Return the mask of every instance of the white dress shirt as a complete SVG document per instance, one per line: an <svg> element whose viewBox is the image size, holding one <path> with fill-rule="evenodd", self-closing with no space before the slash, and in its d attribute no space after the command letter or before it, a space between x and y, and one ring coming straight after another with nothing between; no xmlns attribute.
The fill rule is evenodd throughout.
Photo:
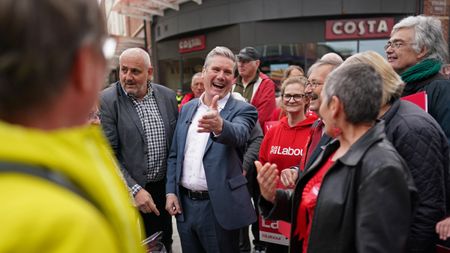
<svg viewBox="0 0 450 253"><path fill-rule="evenodd" d="M200 97L198 108L192 119L191 123L188 130L185 147L185 154L183 163L183 167L181 179L181 185L186 188L195 191L204 191L208 190L204 167L203 164L203 158L208 140L210 136L210 133L198 133L198 122L205 113L209 111L209 107L203 103L204 94ZM220 112L225 106L231 94L229 94L218 101L218 111Z"/></svg>

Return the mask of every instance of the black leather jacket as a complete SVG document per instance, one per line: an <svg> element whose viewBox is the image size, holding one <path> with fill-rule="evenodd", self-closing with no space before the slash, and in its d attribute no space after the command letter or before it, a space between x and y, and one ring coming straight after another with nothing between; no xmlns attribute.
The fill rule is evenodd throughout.
<svg viewBox="0 0 450 253"><path fill-rule="evenodd" d="M382 252L397 253L404 252L412 218L416 191L410 174L404 162L390 142L386 140L383 122L379 122L358 140L343 157L337 160L324 177L318 197L309 238L308 253L325 253ZM293 192L282 190L277 190L275 206L261 198L259 204L263 215L270 219L280 219L292 222L290 252L302 252L302 242L297 240L298 237L292 234L296 227L296 219L303 189L309 180L339 146L339 142L335 140L326 146L324 150L303 176L299 180Z"/></svg>

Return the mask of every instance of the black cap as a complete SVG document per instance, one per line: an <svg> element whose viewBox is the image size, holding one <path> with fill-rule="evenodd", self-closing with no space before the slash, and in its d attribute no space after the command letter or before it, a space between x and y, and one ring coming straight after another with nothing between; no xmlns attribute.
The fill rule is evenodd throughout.
<svg viewBox="0 0 450 253"><path fill-rule="evenodd" d="M254 48L252 47L246 47L242 49L237 56L238 60L245 60L249 61L260 60L260 55L258 51Z"/></svg>

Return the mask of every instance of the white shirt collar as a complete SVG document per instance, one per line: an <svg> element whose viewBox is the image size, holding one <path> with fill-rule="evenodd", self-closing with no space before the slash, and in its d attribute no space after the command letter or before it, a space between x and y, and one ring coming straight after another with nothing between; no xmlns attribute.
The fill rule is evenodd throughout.
<svg viewBox="0 0 450 253"><path fill-rule="evenodd" d="M219 99L218 104L218 111L220 112L225 106L229 98L230 98L231 92L226 95L226 96L221 99ZM205 106L208 107L203 101L205 94L204 92L200 97L199 100L199 105Z"/></svg>

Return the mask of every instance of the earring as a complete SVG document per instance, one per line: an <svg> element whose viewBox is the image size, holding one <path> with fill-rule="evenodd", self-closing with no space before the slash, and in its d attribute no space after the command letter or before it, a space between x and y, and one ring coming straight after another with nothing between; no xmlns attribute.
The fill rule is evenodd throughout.
<svg viewBox="0 0 450 253"><path fill-rule="evenodd" d="M333 136L331 137L335 138L342 134L342 131L339 127L335 126L332 128L332 132Z"/></svg>

